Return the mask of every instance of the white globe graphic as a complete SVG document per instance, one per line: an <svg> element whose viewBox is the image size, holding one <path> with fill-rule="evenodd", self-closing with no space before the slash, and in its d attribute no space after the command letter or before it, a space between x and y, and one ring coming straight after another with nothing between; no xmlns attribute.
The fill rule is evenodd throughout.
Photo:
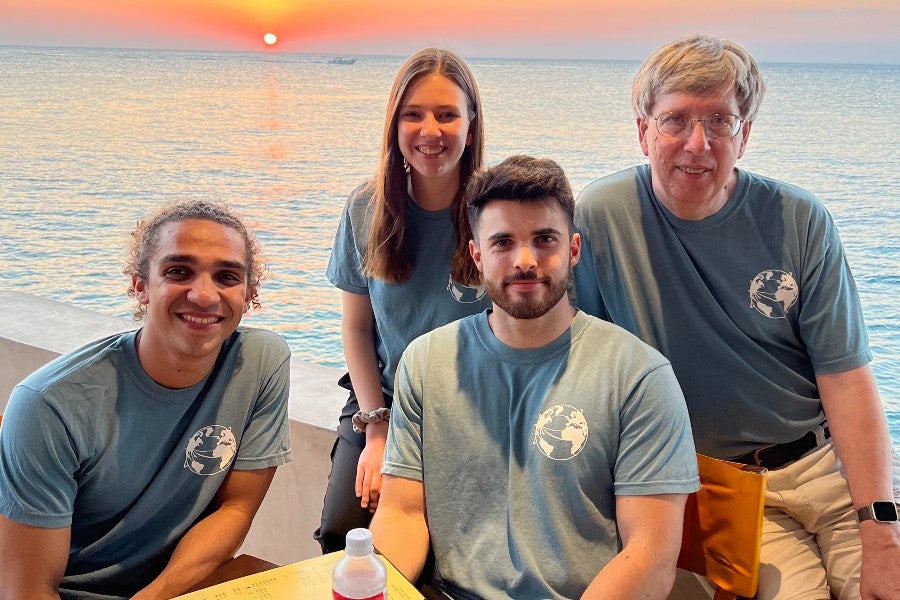
<svg viewBox="0 0 900 600"><path fill-rule="evenodd" d="M588 425L581 410L569 405L556 405L547 409L540 415L535 424L532 443L537 446L544 455L553 460L569 460L581 452L585 445L589 434Z"/></svg>
<svg viewBox="0 0 900 600"><path fill-rule="evenodd" d="M184 466L199 475L212 475L223 471L229 467L237 451L237 444L234 435L229 427L218 425L211 425L198 430L190 439L186 448L186 458Z"/></svg>
<svg viewBox="0 0 900 600"><path fill-rule="evenodd" d="M486 292L484 286L477 286L473 287L463 285L455 281L450 276L447 288L446 288L457 302L465 304L477 302L483 298Z"/></svg>
<svg viewBox="0 0 900 600"><path fill-rule="evenodd" d="M750 306L766 317L775 319L786 318L787 313L797 300L799 296L799 287L791 274L780 270L768 270L759 273L751 282L749 288Z"/></svg>

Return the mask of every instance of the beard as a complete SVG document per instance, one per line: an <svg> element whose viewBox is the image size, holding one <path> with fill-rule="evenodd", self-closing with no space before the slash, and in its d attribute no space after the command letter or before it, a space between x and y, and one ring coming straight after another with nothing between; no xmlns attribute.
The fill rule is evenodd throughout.
<svg viewBox="0 0 900 600"><path fill-rule="evenodd" d="M571 272L571 266L566 271L565 277L554 279L550 277L545 277L540 280L548 285L545 293L540 297L529 297L513 300L507 292L506 285L515 281L538 281L537 275L533 272L528 272L504 279L498 283L484 279L483 284L487 294L496 307L500 309L513 318L526 320L540 318L552 309L568 291L568 285ZM540 296L540 294L534 293L529 296Z"/></svg>

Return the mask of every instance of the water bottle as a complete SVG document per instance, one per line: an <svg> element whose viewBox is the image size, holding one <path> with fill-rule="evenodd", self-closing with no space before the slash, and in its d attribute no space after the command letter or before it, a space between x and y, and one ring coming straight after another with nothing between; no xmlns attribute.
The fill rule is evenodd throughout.
<svg viewBox="0 0 900 600"><path fill-rule="evenodd" d="M332 576L333 600L387 600L387 570L381 559L375 555L371 532L364 528L356 528L346 534L346 556L335 565Z"/></svg>

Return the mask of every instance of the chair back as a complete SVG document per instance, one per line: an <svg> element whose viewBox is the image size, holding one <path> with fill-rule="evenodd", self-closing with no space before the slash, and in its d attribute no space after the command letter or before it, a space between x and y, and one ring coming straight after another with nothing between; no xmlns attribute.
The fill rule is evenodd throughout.
<svg viewBox="0 0 900 600"><path fill-rule="evenodd" d="M689 496L686 505L681 552L678 559L678 567L707 577L716 589L715 599L733 599L738 596L751 597L755 595L758 583L762 522L767 469L716 459L698 453L697 457L702 488Z"/></svg>

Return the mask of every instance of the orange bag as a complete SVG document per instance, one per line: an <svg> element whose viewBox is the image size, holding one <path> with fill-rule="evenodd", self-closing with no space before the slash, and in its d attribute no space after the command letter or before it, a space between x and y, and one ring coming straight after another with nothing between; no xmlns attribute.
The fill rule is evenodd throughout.
<svg viewBox="0 0 900 600"><path fill-rule="evenodd" d="M681 552L676 565L680 568L706 576L717 588L716 598L721 598L720 590L736 595L751 597L756 593L758 582L763 509L766 486L766 468L721 460L697 454L701 485L701 489L689 495L686 505Z"/></svg>

